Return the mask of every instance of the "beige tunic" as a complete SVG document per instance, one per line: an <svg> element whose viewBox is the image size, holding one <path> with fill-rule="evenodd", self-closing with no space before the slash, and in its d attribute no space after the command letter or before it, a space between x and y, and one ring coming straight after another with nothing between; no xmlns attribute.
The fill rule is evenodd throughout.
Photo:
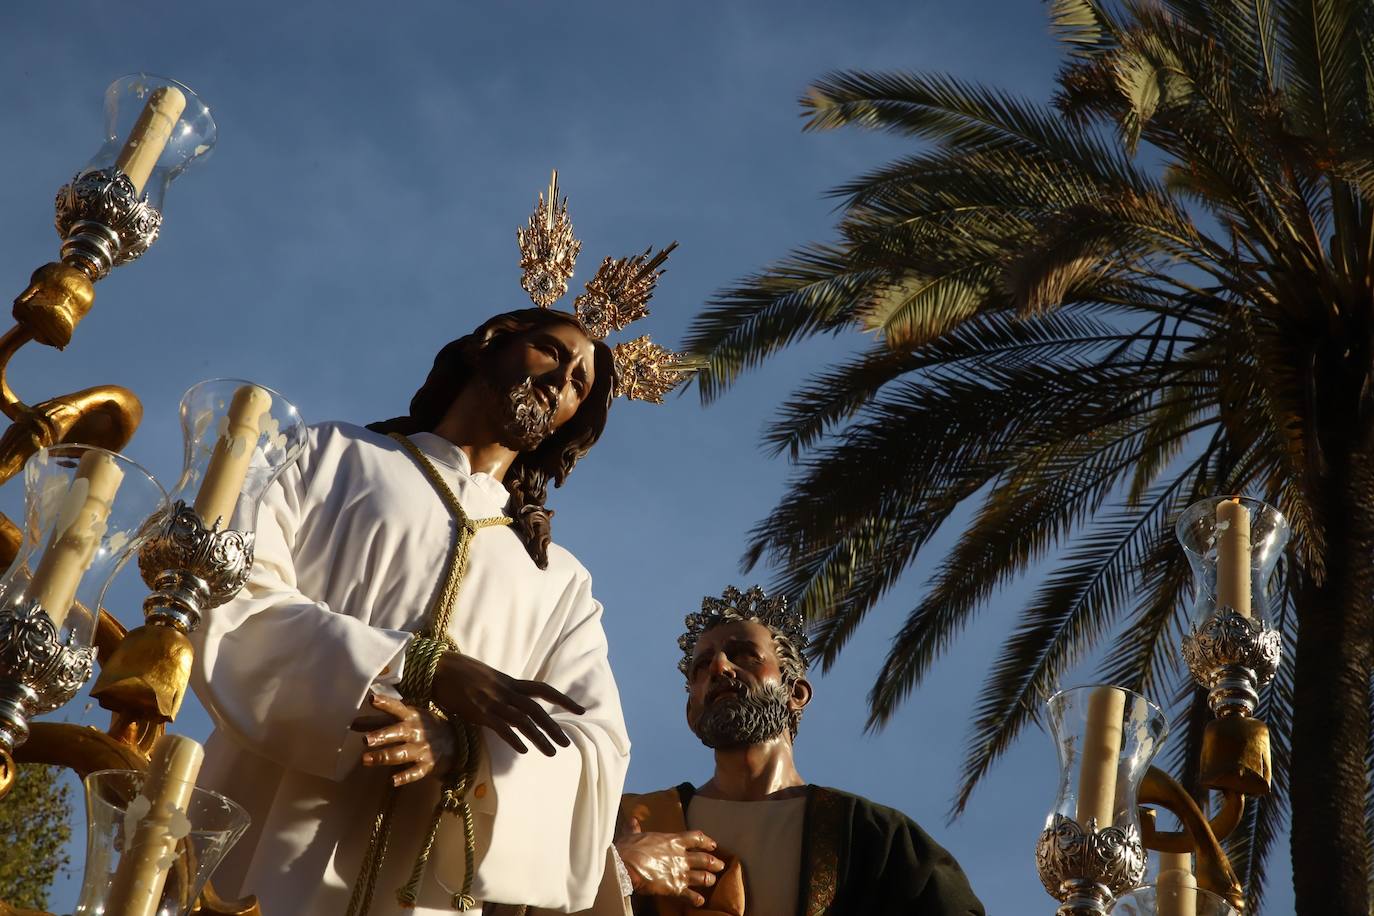
<svg viewBox="0 0 1374 916"><path fill-rule="evenodd" d="M359 427L327 423L311 430L306 453L267 494L259 517L255 569L241 596L208 614L198 634L194 685L216 724L201 782L248 807L254 825L215 876L222 894L257 893L267 916L339 916L344 912L388 773L360 766L361 742L348 728L369 689L388 667L395 677L400 652L433 601L452 541L452 518L402 446ZM479 900L531 903L567 911L590 906L602 873L628 761L629 744L590 577L569 553L552 545L548 570L539 570L509 527L479 531L449 631L463 650L515 678L545 680L587 706L585 716L550 710L573 742L550 759L535 751L521 756L487 732L482 766L469 797L476 814L478 861L473 891ZM462 886L462 823L447 816L415 910L401 911L393 892L406 881L439 790L433 778L401 789L388 859L377 886L373 915L449 913L445 889ZM497 480L471 471L461 450L437 436L422 433L411 438L431 457L472 519L501 514L509 495Z"/></svg>
<svg viewBox="0 0 1374 916"><path fill-rule="evenodd" d="M743 802L722 800L693 795L686 814L688 828L701 830L723 848L737 856L743 864L748 916L795 916L797 910L806 796L772 801Z"/></svg>

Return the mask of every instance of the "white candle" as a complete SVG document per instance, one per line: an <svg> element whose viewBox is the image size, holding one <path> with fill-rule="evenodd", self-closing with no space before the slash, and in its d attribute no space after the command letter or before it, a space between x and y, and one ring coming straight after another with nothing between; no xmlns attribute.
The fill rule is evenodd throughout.
<svg viewBox="0 0 1374 916"><path fill-rule="evenodd" d="M170 138L171 133L185 108L186 102L184 94L173 86L163 86L152 92L117 159L115 166L129 178L137 195L142 192L151 173Z"/></svg>
<svg viewBox="0 0 1374 916"><path fill-rule="evenodd" d="M1157 916L1197 916L1197 883L1192 871L1192 853L1176 853L1160 852L1160 869L1156 884L1157 892Z"/></svg>
<svg viewBox="0 0 1374 916"><path fill-rule="evenodd" d="M229 527L261 431L262 419L270 410L273 398L264 389L246 384L236 391L227 414L227 425L217 442L194 506L204 525L209 528L220 522L224 528Z"/></svg>
<svg viewBox="0 0 1374 916"><path fill-rule="evenodd" d="M1249 512L1237 498L1219 501L1215 510L1218 535L1217 581L1217 607L1230 607L1243 616L1249 617L1251 613L1250 561L1251 557L1251 518Z"/></svg>
<svg viewBox="0 0 1374 916"><path fill-rule="evenodd" d="M125 848L112 883L105 912L119 916L155 916L169 870L176 858L178 841L189 832L188 807L204 754L202 746L187 737L167 734L160 738L154 748L141 795L132 802L126 819Z"/></svg>
<svg viewBox="0 0 1374 916"><path fill-rule="evenodd" d="M1112 825L1115 806L1115 793L1118 764L1122 746L1126 692L1118 688L1103 686L1094 689L1090 696L1081 759L1076 821L1086 830L1091 819L1100 831Z"/></svg>
<svg viewBox="0 0 1374 916"><path fill-rule="evenodd" d="M58 522L34 573L29 592L30 598L40 604L60 630L72 605L83 574L89 567L105 530L113 499L124 476L118 465L108 454L98 451L89 451L83 454L59 512Z"/></svg>

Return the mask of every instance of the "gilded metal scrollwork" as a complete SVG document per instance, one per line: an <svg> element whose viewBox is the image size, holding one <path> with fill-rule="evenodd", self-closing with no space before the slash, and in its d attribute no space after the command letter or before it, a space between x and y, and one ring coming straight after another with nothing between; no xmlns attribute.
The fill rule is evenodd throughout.
<svg viewBox="0 0 1374 916"><path fill-rule="evenodd" d="M172 628L142 627L130 633L103 609L98 609L96 647L76 650L58 644L56 629L41 608L25 607L0 609L0 675L8 669L23 672L23 678L7 678L23 688L0 690L0 733L6 728L7 710L21 711L28 738L11 757L0 734L0 800L17 780L17 762L64 766L82 777L100 768L146 769L150 747L175 712L173 680L184 690L191 652L184 633ZM117 386L99 386L26 405L10 387L6 371L15 353L32 341L61 350L70 343L75 329L94 304L94 285L115 266L137 259L157 239L162 217L146 198L136 196L126 175L111 170L79 174L56 194L54 223L62 239L62 260L39 267L13 305L14 326L0 337L0 411L13 422L0 436L0 484L14 477L37 449L75 441L120 452L127 444L142 419L142 404L130 390ZM171 716L155 704L150 709L135 690L113 691L101 703L113 712L109 731L65 723L37 722L28 728L28 714L64 703L89 677L97 660L103 665L124 657L164 703L172 696ZM261 916L255 898L226 902L208 884L192 912L201 916ZM13 562L23 539L18 527L0 513L0 566ZM0 901L0 916L51 916L43 912L18 909ZM244 552L243 545L223 548L222 553Z"/></svg>

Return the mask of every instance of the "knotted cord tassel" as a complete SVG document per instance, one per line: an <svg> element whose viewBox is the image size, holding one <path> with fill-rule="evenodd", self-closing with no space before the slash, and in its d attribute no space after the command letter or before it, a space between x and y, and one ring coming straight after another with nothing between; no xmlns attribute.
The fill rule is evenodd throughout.
<svg viewBox="0 0 1374 916"><path fill-rule="evenodd" d="M470 807L465 798L471 777L476 772L476 737L471 726L463 725L455 729L456 744L455 755L457 766L445 785L430 821L425 840L421 847L408 882L395 893L401 907L412 908L416 906L419 885L432 852L444 813L455 813L461 818L464 831L465 870L462 891L452 896L450 902L452 908L463 911L475 908L476 902L471 893L475 864L475 827Z"/></svg>
<svg viewBox="0 0 1374 916"><path fill-rule="evenodd" d="M388 843L395 800L395 788L388 786L385 799L374 821L371 835L358 878L355 882L345 916L365 916L369 912L375 888L376 879L385 856Z"/></svg>

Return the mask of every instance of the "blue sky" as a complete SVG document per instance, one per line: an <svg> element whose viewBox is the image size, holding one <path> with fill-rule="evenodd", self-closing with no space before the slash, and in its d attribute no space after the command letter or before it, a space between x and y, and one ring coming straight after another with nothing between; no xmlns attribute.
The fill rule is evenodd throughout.
<svg viewBox="0 0 1374 916"><path fill-rule="evenodd" d="M214 109L221 139L209 160L170 189L162 237L144 258L100 283L95 306L64 353L31 347L13 363L11 382L30 402L95 384L125 384L143 398L146 420L126 452L170 485L180 468L176 404L183 389L208 376L250 377L291 397L308 420L368 421L400 413L439 347L495 312L523 305L514 235L556 166L584 247L577 284L602 258L680 240L644 329L671 345L711 293L804 242L830 237L835 217L824 190L911 147L899 138L851 133L803 134L796 100L811 80L838 68L938 70L1047 100L1058 59L1042 4L1025 0L934 2L463 3L459 2L325 3L313 2L111 7L87 2L6 4L0 12L0 170L0 271L18 294L32 269L57 255L51 195L98 147L102 89L118 75L141 70L179 78ZM768 579L737 570L747 531L779 498L788 468L759 450L759 431L777 402L807 373L844 350L845 342L820 341L785 354L708 409L691 393L660 408L618 403L605 438L553 500L556 535L594 574L635 750L628 784L638 791L708 776L711 757L684 728L675 642L683 614L725 586ZM844 787L908 812L957 855L992 914L1054 912L1035 874L1033 845L1054 795L1055 769L1049 738L1032 732L996 767L961 820L945 825L976 687L1030 587L1003 590L882 734L863 734L864 696L889 639L914 602L947 534L870 619L834 671L820 680L797 747L800 770L810 781ZM129 626L137 623L141 584L126 570L111 605ZM1283 848L1268 912L1292 910ZM189 702L176 729L202 738L209 729L203 711ZM75 701L67 718L99 724L103 716ZM69 881L51 903L62 908L74 900ZM16 483L0 492L12 514Z"/></svg>

